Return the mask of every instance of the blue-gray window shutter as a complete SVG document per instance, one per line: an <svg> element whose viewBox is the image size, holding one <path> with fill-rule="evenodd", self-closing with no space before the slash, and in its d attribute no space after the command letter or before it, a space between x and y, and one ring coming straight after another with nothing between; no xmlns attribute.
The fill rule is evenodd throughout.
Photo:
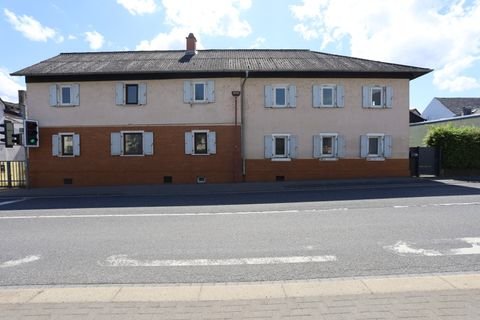
<svg viewBox="0 0 480 320"><path fill-rule="evenodd" d="M59 135L52 135L52 155L54 156L58 156L59 154Z"/></svg>
<svg viewBox="0 0 480 320"><path fill-rule="evenodd" d="M206 86L206 98L209 103L211 103L215 102L215 95L214 80L208 80Z"/></svg>
<svg viewBox="0 0 480 320"><path fill-rule="evenodd" d="M184 103L192 103L193 99L193 93L192 86L192 82L188 80L187 80L185 81L184 82Z"/></svg>
<svg viewBox="0 0 480 320"><path fill-rule="evenodd" d="M194 153L193 146L193 133L191 132L185 132L185 154L192 154Z"/></svg>
<svg viewBox="0 0 480 320"><path fill-rule="evenodd" d="M72 104L76 106L78 106L80 103L80 85L78 84L73 84L71 88L72 92Z"/></svg>
<svg viewBox="0 0 480 320"><path fill-rule="evenodd" d="M273 139L272 135L265 135L264 138L264 154L265 158L270 159L272 158L273 154Z"/></svg>
<svg viewBox="0 0 480 320"><path fill-rule="evenodd" d="M384 157L386 158L390 158L392 155L392 140L393 140L391 135L385 135L384 138Z"/></svg>
<svg viewBox="0 0 480 320"><path fill-rule="evenodd" d="M57 89L57 85L54 84L49 86L49 100L50 106L58 106L58 98Z"/></svg>
<svg viewBox="0 0 480 320"><path fill-rule="evenodd" d="M341 158L345 157L345 140L344 136L339 135L337 138L336 157Z"/></svg>
<svg viewBox="0 0 480 320"><path fill-rule="evenodd" d="M370 108L371 106L370 88L370 87L367 86L363 86L362 89L362 100L363 100L362 104L363 108Z"/></svg>
<svg viewBox="0 0 480 320"><path fill-rule="evenodd" d="M73 152L74 156L79 156L80 154L80 135L78 134L74 134L73 137Z"/></svg>
<svg viewBox="0 0 480 320"><path fill-rule="evenodd" d="M337 85L336 88L336 106L339 107L344 107L344 87L340 85Z"/></svg>
<svg viewBox="0 0 480 320"><path fill-rule="evenodd" d="M321 87L318 85L314 85L312 90L313 96L313 107L317 108L320 107L321 107Z"/></svg>
<svg viewBox="0 0 480 320"><path fill-rule="evenodd" d="M313 157L316 158L320 158L321 156L321 136L319 135L314 135L313 138Z"/></svg>
<svg viewBox="0 0 480 320"><path fill-rule="evenodd" d="M111 155L121 155L122 153L122 137L120 132L112 132L111 135Z"/></svg>
<svg viewBox="0 0 480 320"><path fill-rule="evenodd" d="M289 139L289 158L297 158L298 150L298 141L297 136L293 135L290 135L288 141Z"/></svg>
<svg viewBox="0 0 480 320"><path fill-rule="evenodd" d="M118 82L117 84L116 82L115 93L115 97L116 105L123 105L125 104L125 100L124 85L122 82Z"/></svg>
<svg viewBox="0 0 480 320"><path fill-rule="evenodd" d="M288 107L296 107L296 86L292 85L288 86Z"/></svg>
<svg viewBox="0 0 480 320"><path fill-rule="evenodd" d="M145 83L140 83L138 86L138 104L141 105L146 105L147 103L147 84Z"/></svg>
<svg viewBox="0 0 480 320"><path fill-rule="evenodd" d="M216 154L216 133L214 132L208 132L207 137L207 143L208 153L211 154Z"/></svg>
<svg viewBox="0 0 480 320"><path fill-rule="evenodd" d="M368 136L364 135L361 136L360 151L360 157L362 158L366 158L368 154Z"/></svg>
<svg viewBox="0 0 480 320"><path fill-rule="evenodd" d="M154 151L154 143L153 132L144 132L143 135L143 149L144 155L153 155Z"/></svg>
<svg viewBox="0 0 480 320"><path fill-rule="evenodd" d="M273 105L273 90L272 86L268 85L266 85L264 91L265 89L265 107L272 107Z"/></svg>
<svg viewBox="0 0 480 320"><path fill-rule="evenodd" d="M393 88L389 86L387 86L385 92L386 90L386 95L385 93L386 99L386 105L385 103L386 108L392 108L393 104Z"/></svg>

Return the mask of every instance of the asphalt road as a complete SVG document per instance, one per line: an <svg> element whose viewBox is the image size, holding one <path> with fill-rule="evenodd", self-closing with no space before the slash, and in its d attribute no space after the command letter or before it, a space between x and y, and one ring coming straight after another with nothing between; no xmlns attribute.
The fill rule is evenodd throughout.
<svg viewBox="0 0 480 320"><path fill-rule="evenodd" d="M300 183L276 192L242 192L177 195L121 195L42 197L31 198L13 197L0 199L0 285L117 284L265 281L431 273L480 271L480 183L456 184L412 183L328 186L304 185Z"/></svg>

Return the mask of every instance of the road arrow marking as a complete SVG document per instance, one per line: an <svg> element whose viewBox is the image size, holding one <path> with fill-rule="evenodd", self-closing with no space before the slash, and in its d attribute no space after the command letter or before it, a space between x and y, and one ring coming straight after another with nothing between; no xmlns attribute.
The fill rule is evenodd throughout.
<svg viewBox="0 0 480 320"><path fill-rule="evenodd" d="M329 255L319 256L303 256L281 257L248 258L226 259L200 259L178 260L139 260L128 258L128 255L111 255L103 262L99 260L98 265L109 267L156 267L207 266L223 266L246 265L260 265L283 264L313 263L320 262L328 262L337 261L336 256Z"/></svg>
<svg viewBox="0 0 480 320"><path fill-rule="evenodd" d="M13 267L23 264L32 262L36 261L40 259L40 256L35 255L31 255L24 258L16 260L12 260L4 262L5 263L0 264L0 268L4 268Z"/></svg>
<svg viewBox="0 0 480 320"><path fill-rule="evenodd" d="M469 247L455 248L451 249L439 250L426 249L420 248L415 248L413 245L415 244L410 244L404 241L399 241L393 245L382 247L386 250L391 251L401 256L417 255L418 256L444 256L467 255L471 255L480 254L480 238L470 237L464 238L435 240L435 244L442 243L449 243L457 241L461 241L466 243L470 245Z"/></svg>

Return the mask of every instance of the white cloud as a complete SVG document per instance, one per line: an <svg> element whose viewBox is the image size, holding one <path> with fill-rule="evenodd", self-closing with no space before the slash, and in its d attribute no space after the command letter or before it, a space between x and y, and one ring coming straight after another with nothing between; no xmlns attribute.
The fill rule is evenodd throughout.
<svg viewBox="0 0 480 320"><path fill-rule="evenodd" d="M45 42L49 39L53 39L59 42L63 42L63 37L57 35L57 33L54 29L40 25L42 24L33 18L33 17L25 15L19 16L7 9L4 9L4 13L7 18L7 20L16 30L20 32L28 39L34 41L40 41Z"/></svg>
<svg viewBox="0 0 480 320"><path fill-rule="evenodd" d="M155 12L157 8L157 5L154 0L117 0L117 3L121 5L131 13L129 14L136 15L141 15Z"/></svg>
<svg viewBox="0 0 480 320"><path fill-rule="evenodd" d="M20 79L17 77L11 77L8 70L4 68L0 67L0 97L5 101L14 102L18 101L18 90L25 90L25 85L20 84L17 79Z"/></svg>
<svg viewBox="0 0 480 320"><path fill-rule="evenodd" d="M85 39L89 44L89 45L92 50L96 50L100 49L103 45L105 41L103 35L102 35L96 31L92 31L94 32L85 32Z"/></svg>
<svg viewBox="0 0 480 320"><path fill-rule="evenodd" d="M218 36L225 36L233 38L245 37L252 32L251 27L248 22L240 17L242 11L248 10L251 6L251 0L205 0L201 1L181 0L163 0L162 3L165 13L165 22L173 28L168 32L159 34L151 40L143 40L137 46L137 50L169 49L185 49L185 39L190 32L194 33L197 39L197 48L202 48L200 40L201 35Z"/></svg>
<svg viewBox="0 0 480 320"><path fill-rule="evenodd" d="M240 18L240 13L245 10L251 8L251 0L205 0L201 1L181 0L163 0L162 3L165 8L166 22L174 27L180 27L191 30L190 32L212 35L212 36L245 37L251 33L251 27L248 22Z"/></svg>
<svg viewBox="0 0 480 320"><path fill-rule="evenodd" d="M186 43L186 38L189 33L188 30L179 28L174 28L168 33L161 33L159 34L151 40L143 40L137 45L136 50L163 50L176 49L180 50L185 49ZM197 50L202 48L199 37L200 36L196 35L197 43Z"/></svg>
<svg viewBox="0 0 480 320"><path fill-rule="evenodd" d="M266 41L266 39L262 37L257 37L255 41L250 47L250 49L257 49L263 47Z"/></svg>
<svg viewBox="0 0 480 320"><path fill-rule="evenodd" d="M290 10L299 23L294 27L306 40L321 39L321 48L325 49L329 44L345 41L349 43L352 55L372 59L430 67L435 68L434 84L444 90L456 91L474 88L480 86L480 80L464 75L466 70L476 65L480 56L480 0L473 0L468 3L464 0L362 0L303 0L301 4L290 6Z"/></svg>

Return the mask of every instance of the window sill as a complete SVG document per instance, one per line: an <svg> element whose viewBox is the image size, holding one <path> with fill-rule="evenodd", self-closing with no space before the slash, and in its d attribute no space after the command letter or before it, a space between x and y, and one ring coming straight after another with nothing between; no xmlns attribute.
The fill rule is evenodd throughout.
<svg viewBox="0 0 480 320"><path fill-rule="evenodd" d="M203 153L205 154L197 153L193 153L190 155L195 156L209 156L212 154L208 153Z"/></svg>
<svg viewBox="0 0 480 320"><path fill-rule="evenodd" d="M373 156L371 157L367 157L366 160L369 161L385 161L385 158L383 157L376 156L378 157Z"/></svg>
<svg viewBox="0 0 480 320"><path fill-rule="evenodd" d="M137 154L139 155L133 154L122 154L119 156L124 157L143 157L146 155L144 154Z"/></svg>
<svg viewBox="0 0 480 320"><path fill-rule="evenodd" d="M291 158L272 158L271 161L286 162L292 161L291 160Z"/></svg>

